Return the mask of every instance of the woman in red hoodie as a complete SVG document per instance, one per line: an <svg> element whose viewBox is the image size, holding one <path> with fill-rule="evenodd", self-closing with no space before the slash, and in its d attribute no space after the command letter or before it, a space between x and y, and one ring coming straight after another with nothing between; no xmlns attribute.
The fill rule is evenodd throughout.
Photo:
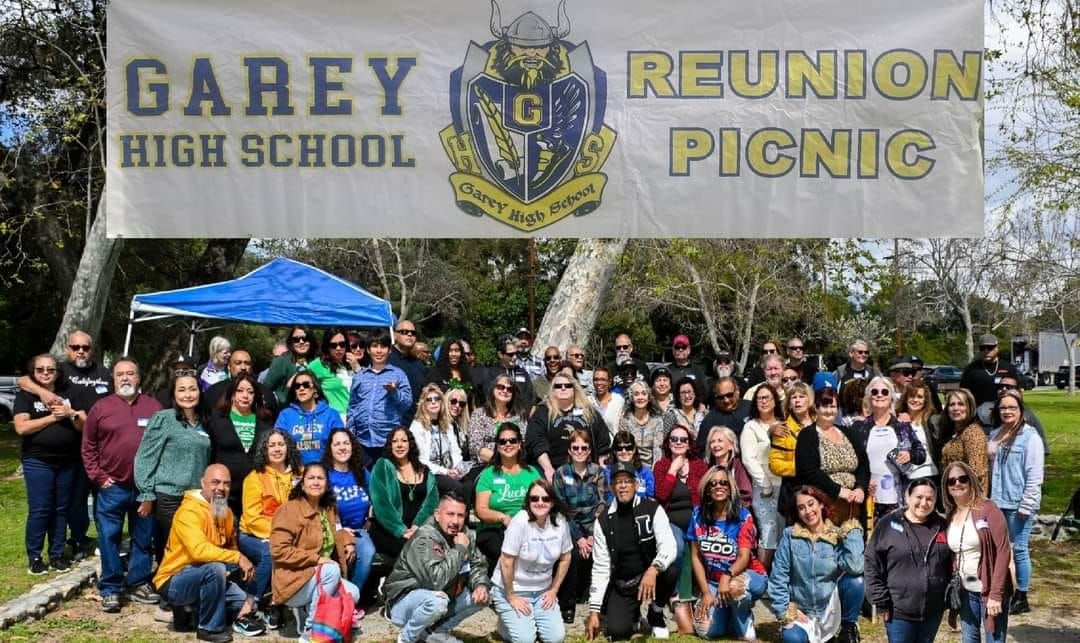
<svg viewBox="0 0 1080 643"><path fill-rule="evenodd" d="M964 642L984 640L988 643L1003 643L1006 639L1009 600L1013 590L1010 568L1012 553L1007 524L1001 510L985 495L975 471L967 463L956 461L945 467L941 485L948 490L943 499L948 518L947 538L954 557L953 567L961 582L961 603L960 616ZM985 640L980 635L980 631L985 631Z"/></svg>
<svg viewBox="0 0 1080 643"><path fill-rule="evenodd" d="M662 445L663 457L655 463L653 470L655 481L656 498L667 514L677 542L677 557L674 565L681 570L674 612L680 634L694 634L690 603L693 599L693 583L691 569L686 552L685 533L689 526L693 510L700 506L699 488L701 479L708 470L708 466L698 453L689 428L677 423L668 432Z"/></svg>

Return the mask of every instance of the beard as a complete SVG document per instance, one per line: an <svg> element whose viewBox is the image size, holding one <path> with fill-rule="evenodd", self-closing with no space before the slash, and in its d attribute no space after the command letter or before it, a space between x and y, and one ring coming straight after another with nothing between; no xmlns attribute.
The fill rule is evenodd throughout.
<svg viewBox="0 0 1080 643"><path fill-rule="evenodd" d="M549 84L561 68L560 56L560 47L559 43L553 43L547 55L542 58L528 58L520 55L514 56L507 41L499 41L495 46L495 58L493 65L496 71L506 80L510 83L528 89L543 85Z"/></svg>
<svg viewBox="0 0 1080 643"><path fill-rule="evenodd" d="M228 516L229 509L226 497L220 496L214 496L211 500L210 504L211 506L212 517L219 520L224 519Z"/></svg>
<svg viewBox="0 0 1080 643"><path fill-rule="evenodd" d="M122 397L131 397L135 395L138 389L133 385L122 385L117 389L117 393Z"/></svg>
<svg viewBox="0 0 1080 643"><path fill-rule="evenodd" d="M81 369L86 368L90 365L90 360L86 358L76 358L74 361L75 366Z"/></svg>

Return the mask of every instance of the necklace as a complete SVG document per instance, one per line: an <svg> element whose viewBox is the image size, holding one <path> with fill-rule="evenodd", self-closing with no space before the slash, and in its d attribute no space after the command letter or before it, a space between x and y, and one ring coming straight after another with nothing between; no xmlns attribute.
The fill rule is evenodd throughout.
<svg viewBox="0 0 1080 643"><path fill-rule="evenodd" d="M986 362L983 362L983 369L987 374L989 376L993 377L997 370L998 364L998 359L995 358L993 368L987 368L985 365Z"/></svg>

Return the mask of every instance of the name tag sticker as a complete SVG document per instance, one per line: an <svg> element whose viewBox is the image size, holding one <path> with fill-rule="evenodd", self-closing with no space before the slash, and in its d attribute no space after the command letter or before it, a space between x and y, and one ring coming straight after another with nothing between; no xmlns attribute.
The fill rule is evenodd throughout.
<svg viewBox="0 0 1080 643"><path fill-rule="evenodd" d="M573 415L576 416L583 416L584 412L580 407L575 407L573 411Z"/></svg>
<svg viewBox="0 0 1080 643"><path fill-rule="evenodd" d="M526 382L525 381L525 377L521 375L516 375L514 379L515 379L515 382L522 383Z"/></svg>
<svg viewBox="0 0 1080 643"><path fill-rule="evenodd" d="M141 427L139 428L144 428L148 426L149 422L149 418L139 418L137 421L137 426Z"/></svg>
<svg viewBox="0 0 1080 643"><path fill-rule="evenodd" d="M976 529L989 529L988 521L985 519L978 519L975 524Z"/></svg>
<svg viewBox="0 0 1080 643"><path fill-rule="evenodd" d="M200 428L197 431L198 434L204 437L209 437L207 433L207 432Z"/></svg>
<svg viewBox="0 0 1080 643"><path fill-rule="evenodd" d="M889 524L891 528L900 533L904 533L904 528L899 522L890 521Z"/></svg>
<svg viewBox="0 0 1080 643"><path fill-rule="evenodd" d="M95 386L95 392L100 395L103 394L107 393L108 390L106 385L100 384L99 384Z"/></svg>
<svg viewBox="0 0 1080 643"><path fill-rule="evenodd" d="M1000 376L995 376L994 380L995 384L1000 384L1002 379Z"/></svg>
<svg viewBox="0 0 1080 643"><path fill-rule="evenodd" d="M576 482L574 477L572 476L564 476L564 482L569 485L573 485Z"/></svg>

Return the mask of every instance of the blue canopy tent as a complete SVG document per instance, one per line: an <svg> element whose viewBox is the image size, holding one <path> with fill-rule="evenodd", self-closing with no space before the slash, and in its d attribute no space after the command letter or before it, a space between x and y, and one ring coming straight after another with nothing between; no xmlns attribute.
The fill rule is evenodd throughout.
<svg viewBox="0 0 1080 643"><path fill-rule="evenodd" d="M134 324L176 316L194 318L188 352L193 353L195 333L207 329L198 327L198 320L234 321L265 325L282 325L339 326L349 328L372 327L387 327L392 329L394 317L390 304L354 284L317 268L287 258L278 258L234 280L161 292L135 295L131 302L124 352L129 350Z"/></svg>

